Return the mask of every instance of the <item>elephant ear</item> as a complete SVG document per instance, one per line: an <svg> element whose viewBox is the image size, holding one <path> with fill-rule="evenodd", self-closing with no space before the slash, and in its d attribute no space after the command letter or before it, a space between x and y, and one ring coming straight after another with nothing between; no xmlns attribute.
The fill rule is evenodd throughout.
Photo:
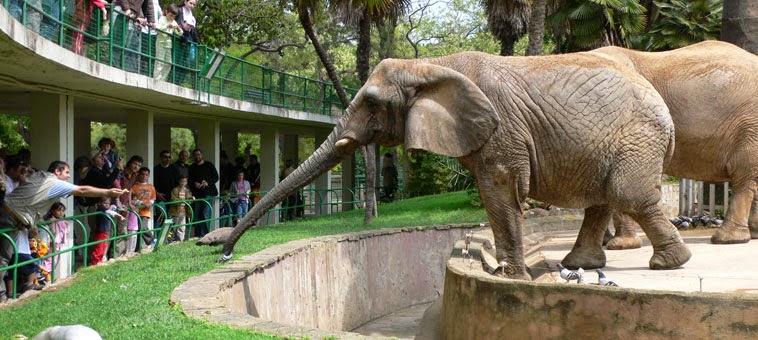
<svg viewBox="0 0 758 340"><path fill-rule="evenodd" d="M492 104L478 86L461 73L446 67L425 63L421 63L413 71L420 81L416 86L416 96L407 113L405 132L405 144L408 149L420 149L451 157L459 157L467 155L479 149L493 134L499 123L499 118Z"/></svg>

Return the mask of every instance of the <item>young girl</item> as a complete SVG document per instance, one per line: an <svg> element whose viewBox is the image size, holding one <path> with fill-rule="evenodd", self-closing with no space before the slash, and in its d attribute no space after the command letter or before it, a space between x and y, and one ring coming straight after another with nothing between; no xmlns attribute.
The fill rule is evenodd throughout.
<svg viewBox="0 0 758 340"><path fill-rule="evenodd" d="M235 206L235 225L240 218L246 214L249 208L249 199L248 197L251 191L250 183L244 179L245 174L243 170L238 170L236 174L236 180L231 183L229 190L230 200Z"/></svg>
<svg viewBox="0 0 758 340"><path fill-rule="evenodd" d="M65 205L59 202L55 202L44 216L44 220L52 222L48 226L51 232L53 233L55 249L51 251L57 252L62 250L66 242L66 236L68 232L69 226L66 221L62 220L65 216L65 212L66 208ZM42 267L48 273L52 273L52 256L43 260ZM57 266L59 262L59 256L54 256L56 265Z"/></svg>
<svg viewBox="0 0 758 340"><path fill-rule="evenodd" d="M185 206L187 203L182 202L170 206L169 213L172 217L175 226L177 226L175 230L174 239L176 241L184 241L185 236L186 222L186 215ZM173 188L171 194L171 201L181 201L194 199L190 192L189 188L187 186L188 180L186 175L180 175L177 187Z"/></svg>

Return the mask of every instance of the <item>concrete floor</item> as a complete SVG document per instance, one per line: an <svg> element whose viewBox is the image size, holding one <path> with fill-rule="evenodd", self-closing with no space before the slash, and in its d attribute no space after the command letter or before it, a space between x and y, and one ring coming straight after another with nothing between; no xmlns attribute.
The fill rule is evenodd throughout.
<svg viewBox="0 0 758 340"><path fill-rule="evenodd" d="M758 294L758 267L749 261L758 257L758 241L754 240L746 244L720 245L710 244L709 239L715 228L681 232L682 236L694 255L681 269L655 271L648 269L648 263L653 251L649 242L641 232L644 243L642 248L622 251L606 251L607 263L603 270L607 276L623 288L665 290L691 292L700 291L699 273L703 276L702 287L703 292L718 292L748 294ZM400 339L413 339L418 330L424 312L432 303L410 307L366 324L353 331L364 335L380 337L392 337ZM570 251L576 237L576 231L555 233L540 245L540 250L535 255L544 257L544 264L552 269L557 282L564 282L558 275L556 265ZM584 275L588 283L597 283L597 275L594 270L587 270Z"/></svg>

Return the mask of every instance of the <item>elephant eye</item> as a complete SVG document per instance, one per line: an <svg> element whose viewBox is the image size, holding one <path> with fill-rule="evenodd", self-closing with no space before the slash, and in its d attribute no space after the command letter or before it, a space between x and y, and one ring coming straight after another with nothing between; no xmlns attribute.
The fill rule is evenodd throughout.
<svg viewBox="0 0 758 340"><path fill-rule="evenodd" d="M368 99L366 105L367 105L367 109L372 112L376 111L379 107L379 104L373 99Z"/></svg>

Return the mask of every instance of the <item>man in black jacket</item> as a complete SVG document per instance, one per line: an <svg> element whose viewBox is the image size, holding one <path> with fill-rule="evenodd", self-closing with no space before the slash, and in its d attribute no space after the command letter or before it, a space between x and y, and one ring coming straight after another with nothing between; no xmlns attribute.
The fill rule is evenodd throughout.
<svg viewBox="0 0 758 340"><path fill-rule="evenodd" d="M194 205L194 217L193 221L202 221L210 219L211 215L211 210L209 206L212 202L210 201L204 201L201 199L207 199L218 195L216 184L219 180L218 172L214 165L210 162L204 161L201 149L197 148L192 153L195 162L188 167L188 183L194 197L199 200ZM209 232L208 222L206 221L195 225L194 231L195 235L201 237Z"/></svg>

